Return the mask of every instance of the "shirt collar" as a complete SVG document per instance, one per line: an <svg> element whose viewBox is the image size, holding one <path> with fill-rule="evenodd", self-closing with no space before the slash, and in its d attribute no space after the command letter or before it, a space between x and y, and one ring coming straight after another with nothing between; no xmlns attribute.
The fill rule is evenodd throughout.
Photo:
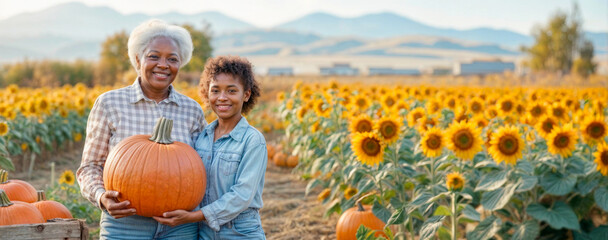
<svg viewBox="0 0 608 240"><path fill-rule="evenodd" d="M137 77L133 84L131 86L132 90L131 99L130 103L135 103L143 99L143 100L148 101L153 101L144 95L142 88L140 84L140 77ZM168 98L161 101L162 102L172 102L178 105L178 106L181 105L181 101L177 96L176 92L174 89L172 83L169 87L169 94Z"/></svg>
<svg viewBox="0 0 608 240"><path fill-rule="evenodd" d="M229 134L230 137L239 142L242 141L243 138L249 125L249 124L245 117L241 117L241 118L237 124L234 128ZM210 136L212 135L214 131L218 124L218 120L217 119L212 122L212 123L208 124L205 130L205 133Z"/></svg>

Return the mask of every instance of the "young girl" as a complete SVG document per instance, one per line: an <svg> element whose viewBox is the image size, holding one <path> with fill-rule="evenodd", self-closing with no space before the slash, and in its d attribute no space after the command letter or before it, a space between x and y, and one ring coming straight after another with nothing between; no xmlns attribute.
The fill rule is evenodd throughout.
<svg viewBox="0 0 608 240"><path fill-rule="evenodd" d="M253 75L251 64L245 58L220 56L208 59L200 83L203 99L218 117L215 121L209 124L199 136L194 146L201 157L206 169L208 182L206 192L199 209L192 212L180 210L165 213L163 218L155 218L160 222L171 226L189 222L199 222L199 239L265 239L258 210L262 207L262 193L267 161L266 143L263 135L248 123L242 115L251 110L260 94L259 86Z"/></svg>

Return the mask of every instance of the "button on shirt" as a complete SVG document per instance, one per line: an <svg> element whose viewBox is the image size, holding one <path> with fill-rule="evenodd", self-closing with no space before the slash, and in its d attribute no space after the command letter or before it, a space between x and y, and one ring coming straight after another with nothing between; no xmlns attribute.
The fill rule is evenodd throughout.
<svg viewBox="0 0 608 240"><path fill-rule="evenodd" d="M262 198L262 193L267 162L267 154L266 143L263 135L248 123L243 116L230 133L220 137L213 143L214 132L218 124L217 120L209 124L199 136L195 144L195 148L203 160L207 173L207 187L205 195L200 207L210 228L216 231L220 231L220 226L234 219L242 212L250 208L260 209L263 205Z"/></svg>
<svg viewBox="0 0 608 240"><path fill-rule="evenodd" d="M203 130L206 124L202 109L198 103L192 99L175 91L173 86L169 86L169 97L157 103L146 97L141 88L138 78L132 85L104 93L97 98L91 110L87 123L87 132L81 165L77 172L77 178L81 187L82 195L98 207L101 194L105 191L102 177L104 164L109 153L121 140L134 135L143 134L148 135L152 134L155 124L161 116L173 120L173 127L171 136L174 141L180 141L192 146L199 135Z"/></svg>

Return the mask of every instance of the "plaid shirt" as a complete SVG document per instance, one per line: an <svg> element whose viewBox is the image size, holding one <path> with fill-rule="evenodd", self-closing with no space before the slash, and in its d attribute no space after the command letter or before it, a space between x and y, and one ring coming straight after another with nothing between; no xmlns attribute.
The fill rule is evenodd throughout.
<svg viewBox="0 0 608 240"><path fill-rule="evenodd" d="M130 86L106 92L97 98L88 118L87 127L87 132L81 164L76 174L80 185L82 195L98 207L101 195L105 190L103 182L103 169L107 156L114 146L127 137L139 134L151 135L158 118L162 116L173 120L173 127L171 136L173 140L183 142L193 146L199 134L204 130L206 123L201 106L194 100L173 90L173 86L169 86L169 97L157 103L144 95L138 79Z"/></svg>

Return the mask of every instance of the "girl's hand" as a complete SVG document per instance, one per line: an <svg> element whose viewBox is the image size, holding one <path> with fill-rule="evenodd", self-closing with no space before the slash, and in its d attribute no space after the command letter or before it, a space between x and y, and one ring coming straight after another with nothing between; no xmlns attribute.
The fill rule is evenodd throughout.
<svg viewBox="0 0 608 240"><path fill-rule="evenodd" d="M203 221L204 217L201 210L197 211L191 212L183 210L173 210L175 211L165 212L162 217L152 217L157 221L162 224L174 227L175 226L187 223Z"/></svg>

